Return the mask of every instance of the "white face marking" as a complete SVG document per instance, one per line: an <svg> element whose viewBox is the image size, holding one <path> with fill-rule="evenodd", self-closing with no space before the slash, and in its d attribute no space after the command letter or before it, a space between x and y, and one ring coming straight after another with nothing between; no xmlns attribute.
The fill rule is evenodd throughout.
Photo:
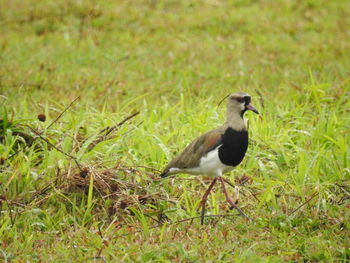
<svg viewBox="0 0 350 263"><path fill-rule="evenodd" d="M242 112L245 108L245 103L241 103L240 106Z"/></svg>

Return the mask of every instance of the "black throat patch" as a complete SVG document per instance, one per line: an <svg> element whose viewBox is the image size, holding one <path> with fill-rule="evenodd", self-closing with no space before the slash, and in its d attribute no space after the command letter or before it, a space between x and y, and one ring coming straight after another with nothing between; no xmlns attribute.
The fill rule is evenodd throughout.
<svg viewBox="0 0 350 263"><path fill-rule="evenodd" d="M221 162L226 165L233 166L237 166L243 159L247 150L248 146L248 132L245 130L237 131L229 127L222 136L221 141L222 144L219 149L219 157Z"/></svg>

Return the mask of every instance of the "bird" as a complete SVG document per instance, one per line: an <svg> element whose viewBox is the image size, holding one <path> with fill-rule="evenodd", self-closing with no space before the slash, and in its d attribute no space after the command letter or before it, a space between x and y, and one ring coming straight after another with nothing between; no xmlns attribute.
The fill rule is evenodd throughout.
<svg viewBox="0 0 350 263"><path fill-rule="evenodd" d="M227 100L226 119L225 123L221 126L205 133L193 140L183 151L167 164L159 176L163 178L180 173L195 175L201 175L213 179L207 190L205 192L198 206L202 207L201 220L201 224L204 225L205 208L208 197L213 187L218 180L220 182L227 202L243 216L249 218L236 204L226 191L225 182L230 182L223 178L223 174L229 172L235 167L241 163L245 155L248 148L248 132L244 118L244 114L249 111L259 114L258 110L251 104L251 96L244 92L235 92L226 96Z"/></svg>

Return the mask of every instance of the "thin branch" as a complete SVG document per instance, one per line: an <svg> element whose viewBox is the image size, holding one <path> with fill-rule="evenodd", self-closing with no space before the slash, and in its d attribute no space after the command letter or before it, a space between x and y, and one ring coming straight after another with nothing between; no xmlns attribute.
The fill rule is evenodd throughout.
<svg viewBox="0 0 350 263"><path fill-rule="evenodd" d="M15 156L21 151L24 149L20 148L17 150L17 151L5 159L8 160ZM25 148L28 146L26 145L23 147Z"/></svg>
<svg viewBox="0 0 350 263"><path fill-rule="evenodd" d="M105 136L106 136L110 133L117 128L121 126L126 122L132 118L138 115L141 112L137 111L139 112L136 112L127 117L120 122L114 126L110 127L107 127L100 131L99 134L106 132L104 135Z"/></svg>
<svg viewBox="0 0 350 263"><path fill-rule="evenodd" d="M87 150L89 151L93 149L97 144L105 140L109 134L117 129L121 126L126 122L134 117L140 113L141 112L135 112L127 117L117 124L111 127L107 127L98 132L99 136L87 146ZM88 138L84 140L82 144L83 144L90 138Z"/></svg>
<svg viewBox="0 0 350 263"><path fill-rule="evenodd" d="M134 127L133 127L124 133L119 136L123 137L130 133L137 128L144 122L142 121L139 123Z"/></svg>
<svg viewBox="0 0 350 263"><path fill-rule="evenodd" d="M318 193L317 190L311 197L302 204L300 205L289 214L289 216L290 216L300 209L301 208L312 200Z"/></svg>
<svg viewBox="0 0 350 263"><path fill-rule="evenodd" d="M79 96L73 100L60 114L56 117L46 129L48 129L61 118L64 113L81 97Z"/></svg>
<svg viewBox="0 0 350 263"><path fill-rule="evenodd" d="M230 217L239 216L239 214L218 214L216 215L204 215L204 217L211 218L221 217L220 218L226 217ZM199 219L203 217L201 216L195 216L197 217L193 217L180 220L174 222L168 225L174 225L188 221L191 221L195 219ZM153 228L157 227L155 226L153 227L151 228Z"/></svg>
<svg viewBox="0 0 350 263"><path fill-rule="evenodd" d="M221 103L231 94L226 95L217 105L217 109L221 104Z"/></svg>
<svg viewBox="0 0 350 263"><path fill-rule="evenodd" d="M235 189L236 186L231 183L228 179L224 178L222 179L233 188Z"/></svg>
<svg viewBox="0 0 350 263"><path fill-rule="evenodd" d="M79 163L75 157L67 153L60 149L50 142L45 138L37 131L28 125L26 125L29 129L33 131L37 136L48 144L55 149L60 152L74 161L81 172L83 171L80 164Z"/></svg>
<svg viewBox="0 0 350 263"><path fill-rule="evenodd" d="M265 109L265 105L263 96L259 90L257 89L255 89L256 93L258 94L260 99L260 103L263 109L264 107Z"/></svg>
<svg viewBox="0 0 350 263"><path fill-rule="evenodd" d="M150 218L156 222L158 223L158 225L162 223L158 220L154 218L150 215L147 214L143 214L146 216Z"/></svg>

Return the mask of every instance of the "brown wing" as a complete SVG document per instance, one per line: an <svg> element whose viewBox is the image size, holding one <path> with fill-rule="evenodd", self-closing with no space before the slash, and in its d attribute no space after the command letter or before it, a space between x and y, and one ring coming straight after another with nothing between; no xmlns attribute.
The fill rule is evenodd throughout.
<svg viewBox="0 0 350 263"><path fill-rule="evenodd" d="M196 167L199 165L201 157L206 155L210 151L215 148L219 145L221 141L221 137L223 133L224 129L222 127L217 129L210 131L202 135L196 139L185 148L183 152L171 161L165 168L163 174L168 173L171 168L176 168L183 169Z"/></svg>

